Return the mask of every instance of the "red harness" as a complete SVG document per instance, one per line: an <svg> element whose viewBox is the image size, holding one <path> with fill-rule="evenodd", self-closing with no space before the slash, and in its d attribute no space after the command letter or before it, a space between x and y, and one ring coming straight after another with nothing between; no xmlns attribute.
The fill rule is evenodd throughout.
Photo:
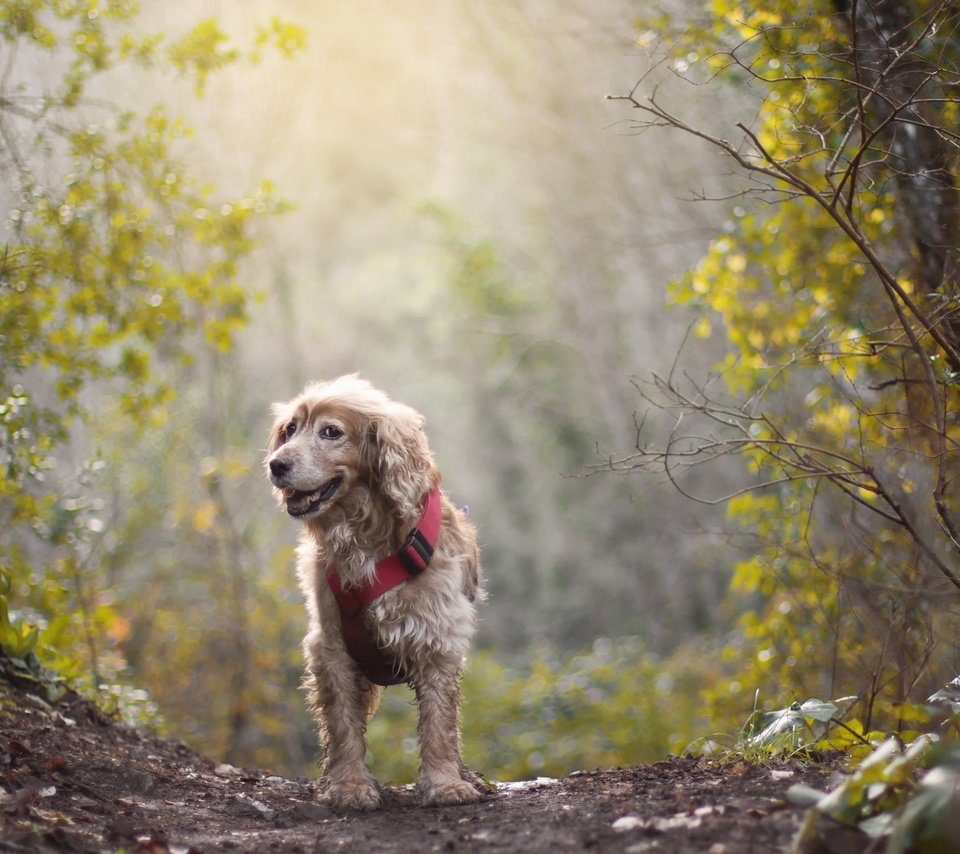
<svg viewBox="0 0 960 854"><path fill-rule="evenodd" d="M424 571L431 560L440 530L441 508L440 490L436 488L427 494L423 512L419 521L398 553L377 561L373 578L362 586L343 589L336 567L328 564L326 569L327 581L339 607L343 637L348 651L369 681L384 686L397 684L407 681L399 663L387 659L375 643L363 620L362 610L384 593Z"/></svg>

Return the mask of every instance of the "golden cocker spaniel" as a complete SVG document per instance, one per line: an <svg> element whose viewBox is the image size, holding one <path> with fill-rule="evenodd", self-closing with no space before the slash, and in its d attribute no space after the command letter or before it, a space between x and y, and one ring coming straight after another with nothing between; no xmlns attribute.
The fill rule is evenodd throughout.
<svg viewBox="0 0 960 854"><path fill-rule="evenodd" d="M289 514L303 523L297 569L310 620L304 643L306 662L305 684L324 748L324 798L335 808L365 810L378 807L381 793L365 762L365 727L378 704L384 683L407 682L414 689L418 706L421 761L418 785L426 805L467 803L479 799L486 788L481 778L463 766L460 748L460 677L475 624L475 603L480 595L480 570L475 528L439 491L440 476L427 443L423 416L352 375L309 386L291 402L274 405L275 421L265 462L274 490Z"/></svg>

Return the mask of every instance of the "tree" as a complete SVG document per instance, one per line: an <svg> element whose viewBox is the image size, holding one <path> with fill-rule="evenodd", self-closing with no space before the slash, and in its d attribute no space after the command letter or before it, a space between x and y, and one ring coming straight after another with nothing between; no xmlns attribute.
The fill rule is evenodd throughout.
<svg viewBox="0 0 960 854"><path fill-rule="evenodd" d="M97 588L106 544L101 504L91 498L90 481L104 464L89 436L105 434L102 418L116 419L127 441L143 427L163 424L178 373L207 353L226 351L245 318L249 293L238 280L239 263L252 250L254 222L280 208L266 183L237 199L224 198L190 176L181 154L189 130L161 106L124 108L101 95L119 75L166 71L193 81L199 95L210 73L243 57L255 61L266 47L288 54L303 44L304 32L276 18L260 29L249 53L233 47L212 19L202 22L178 39L136 31L138 8L133 2L18 0L0 7L0 38L5 54L0 86L0 171L4 177L7 233L0 260L0 640L9 653L26 657L38 643L47 647L47 660L68 667L83 649L92 685L99 684L105 644L115 648L126 635L126 623ZM10 619L11 602L23 620Z"/></svg>
<svg viewBox="0 0 960 854"><path fill-rule="evenodd" d="M715 712L726 716L748 686L780 700L856 690L864 724L897 726L904 702L923 698L958 671L958 597L960 593L960 499L957 480L960 353L958 147L960 16L953 2L817 1L799 11L793 3L755 4L714 2L705 22L671 33L668 20L648 23L642 42L663 34L662 58L680 78L702 87L725 81L755 103L755 119L737 124L733 142L720 130L690 125L666 106L661 89L644 90L643 81L620 99L636 111L631 124L638 133L662 127L694 136L724 153L743 178L732 223L694 270L673 286L673 299L703 311L695 332L706 337L719 320L731 350L713 377L696 379L678 369L642 388L649 402L676 413L675 427L665 444L638 439L636 453L608 462L616 470L656 469L684 490L686 473L721 456L740 455L753 473L742 488L723 496L695 495L696 500L722 504L751 538L751 554L736 567L732 585L745 609L739 633L724 651L728 680L714 685Z"/></svg>

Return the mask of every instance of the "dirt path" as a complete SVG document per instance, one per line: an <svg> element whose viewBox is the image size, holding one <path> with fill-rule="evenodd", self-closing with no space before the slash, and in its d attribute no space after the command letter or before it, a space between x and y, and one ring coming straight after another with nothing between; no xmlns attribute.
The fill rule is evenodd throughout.
<svg viewBox="0 0 960 854"><path fill-rule="evenodd" d="M87 703L72 693L54 707L30 692L0 681L0 851L25 852L227 852L440 851L561 852L565 851L708 852L715 854L787 850L803 814L783 803L782 794L795 781L823 788L836 772L832 766L789 764L772 768L675 758L648 766L574 774L564 779L502 784L484 803L456 808L421 808L412 789L387 789L384 809L372 814L337 815L316 802L315 781L293 780L221 766L175 742L146 737L104 718Z"/></svg>

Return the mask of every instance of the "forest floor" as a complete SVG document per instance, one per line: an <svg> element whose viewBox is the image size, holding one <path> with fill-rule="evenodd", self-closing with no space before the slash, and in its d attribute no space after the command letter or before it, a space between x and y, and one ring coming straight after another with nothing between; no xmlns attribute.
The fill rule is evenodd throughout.
<svg viewBox="0 0 960 854"><path fill-rule="evenodd" d="M251 771L220 765L178 742L150 737L110 720L89 703L71 692L54 706L23 686L11 684L0 671L0 852L228 852L439 851L562 852L705 852L731 854L788 850L803 818L803 812L784 803L784 791L795 782L826 789L841 772L835 762L783 764L772 766L678 758L630 768L579 772L564 778L499 784L494 794L472 806L421 808L412 787L385 788L383 809L367 814L336 814L317 801L316 781L284 779L267 771ZM835 827L820 837L817 850L860 851L853 839L840 846Z"/></svg>

